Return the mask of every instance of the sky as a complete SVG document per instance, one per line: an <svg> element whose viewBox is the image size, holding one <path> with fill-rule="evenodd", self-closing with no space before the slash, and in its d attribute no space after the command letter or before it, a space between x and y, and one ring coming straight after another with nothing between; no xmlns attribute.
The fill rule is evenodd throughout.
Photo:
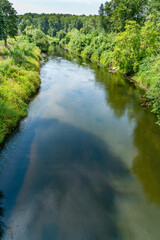
<svg viewBox="0 0 160 240"><path fill-rule="evenodd" d="M62 13L79 14L77 15L86 14L86 15L93 14L98 14L98 10L101 3L105 3L107 1L105 0L10 0L10 2L12 2L14 7L18 13L19 14L23 14L27 12L38 13Z"/></svg>

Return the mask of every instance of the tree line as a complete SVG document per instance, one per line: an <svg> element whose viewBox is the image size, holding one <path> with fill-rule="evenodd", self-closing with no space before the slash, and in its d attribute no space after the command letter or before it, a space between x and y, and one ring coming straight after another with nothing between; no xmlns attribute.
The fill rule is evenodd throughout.
<svg viewBox="0 0 160 240"><path fill-rule="evenodd" d="M110 1L106 1L106 3L101 5L99 9L99 12L101 24L105 30L105 31L109 32L113 31L120 32L125 30L126 21L130 20L131 21L135 21L141 26L143 26L146 20L150 14L154 15L155 19L158 17L160 9L160 1L158 0L112 0Z"/></svg>
<svg viewBox="0 0 160 240"><path fill-rule="evenodd" d="M26 28L30 28L30 29L34 28L39 29L47 35L52 36L50 37L55 37L59 34L67 33L74 29L80 30L82 27L86 33L93 30L94 29L98 29L102 26L100 26L99 16L97 15L92 16L92 15L88 16L82 15L80 16L68 14L42 14L26 13L26 14L18 16L19 28L22 33L24 33Z"/></svg>
<svg viewBox="0 0 160 240"><path fill-rule="evenodd" d="M99 15L92 15L88 16L82 15L80 16L68 14L39 14L29 13L17 16L15 11L9 3L8 0L0 0L0 39L4 39L5 43L8 36L14 37L17 33L17 29L19 29L19 33L24 35L28 38L30 42L34 42L44 52L48 51L49 43L60 43L68 47L74 51L90 59L104 64L109 67L113 67L116 66L121 71L127 74L132 75L140 82L150 90L147 93L149 98L152 100L153 111L157 113L160 121L160 97L159 93L160 87L160 0L112 0L100 5L99 11Z"/></svg>

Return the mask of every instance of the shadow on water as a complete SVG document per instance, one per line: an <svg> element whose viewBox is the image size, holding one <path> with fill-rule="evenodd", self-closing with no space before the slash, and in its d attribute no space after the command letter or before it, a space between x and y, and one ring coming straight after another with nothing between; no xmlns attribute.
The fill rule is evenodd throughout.
<svg viewBox="0 0 160 240"><path fill-rule="evenodd" d="M118 157L114 156L110 151L108 146L101 140L93 135L88 133L68 124L61 123L57 120L44 120L39 123L35 138L32 144L30 156L30 164L21 190L18 197L11 224L13 233L16 233L14 240L41 239L45 236L45 240L52 239L79 240L84 239L91 240L100 240L121 239L119 231L116 225L116 210L115 199L117 192L112 182L112 179L122 179L127 177L128 173ZM24 226L28 226L23 233ZM20 228L17 230L17 224Z"/></svg>
<svg viewBox="0 0 160 240"><path fill-rule="evenodd" d="M156 203L160 208L160 129L155 123L156 119L154 115L152 117L149 113L147 117L145 113L141 118L137 119L137 124L134 133L134 143L138 150L138 154L137 155L133 162L133 171L136 175L142 184L143 188L144 192L145 191L148 202L149 203Z"/></svg>
<svg viewBox="0 0 160 240"><path fill-rule="evenodd" d="M2 202L1 202L4 197L2 192L0 190L0 239L2 239L5 231L5 225L2 220L2 218L4 214L4 210L2 206Z"/></svg>

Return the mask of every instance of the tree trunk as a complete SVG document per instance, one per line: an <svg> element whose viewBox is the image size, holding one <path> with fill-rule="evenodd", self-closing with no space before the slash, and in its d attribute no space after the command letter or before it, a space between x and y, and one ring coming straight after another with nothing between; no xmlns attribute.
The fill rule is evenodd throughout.
<svg viewBox="0 0 160 240"><path fill-rule="evenodd" d="M8 47L7 42L7 38L4 39L5 45L5 47Z"/></svg>

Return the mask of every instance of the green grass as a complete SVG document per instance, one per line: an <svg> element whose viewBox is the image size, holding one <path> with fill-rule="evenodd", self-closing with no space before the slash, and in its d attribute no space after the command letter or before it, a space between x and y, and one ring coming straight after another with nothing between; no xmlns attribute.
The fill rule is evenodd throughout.
<svg viewBox="0 0 160 240"><path fill-rule="evenodd" d="M148 90L146 92L148 97L151 101L152 107L152 111L156 114L158 119L157 123L160 125L160 54L156 55L158 56L153 56L145 58L142 60L139 66L139 71L135 74L135 78L138 80L141 85L142 82L143 86L146 86Z"/></svg>
<svg viewBox="0 0 160 240"><path fill-rule="evenodd" d="M39 74L41 54L39 49L35 45L28 42L25 38L21 36L16 39L17 40L11 39L8 40L8 48L5 47L2 41L0 43L0 144L2 144L6 137L12 132L14 128L18 125L19 121L27 115L27 104L38 90L40 85L40 81Z"/></svg>

